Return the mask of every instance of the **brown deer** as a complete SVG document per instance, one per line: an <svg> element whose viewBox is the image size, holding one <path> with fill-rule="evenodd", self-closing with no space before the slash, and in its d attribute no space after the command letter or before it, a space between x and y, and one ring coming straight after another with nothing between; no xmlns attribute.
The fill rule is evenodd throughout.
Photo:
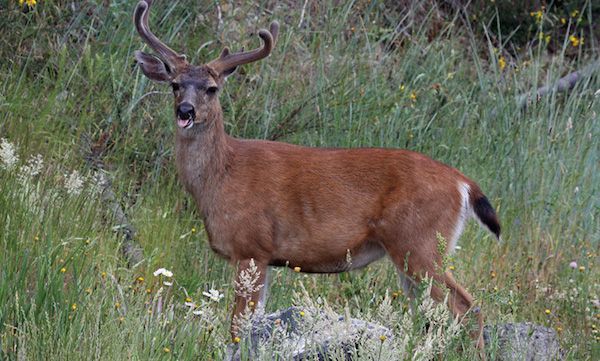
<svg viewBox="0 0 600 361"><path fill-rule="evenodd" d="M249 52L232 53L226 46L218 58L202 66L192 65L153 35L148 26L148 14L153 0L145 0L137 5L134 15L135 26L141 37L159 57L138 51L134 54L143 73L151 80L171 83L174 95L174 109L177 126L175 139L176 163L180 180L192 196L202 215L211 248L238 267L238 277L254 263L260 273L258 281L264 283L268 266L300 267L303 272L336 273L364 267L387 254L397 267L406 286L428 274L435 281L431 293L436 300L444 300L444 287L449 292L448 305L455 316L464 317L473 305L473 298L440 266L445 252L454 248L466 220L473 216L500 240L500 226L497 214L476 183L455 169L416 152L404 150L363 148L359 149L313 148L271 141L238 139L228 136L224 130L222 109L218 97L225 80L238 66L263 59L271 53L278 34L279 24L273 21L269 30L260 30L259 35L265 45ZM244 297L237 292L234 320L250 305L255 307L267 287L257 288ZM480 329L470 332L481 348L482 312L474 312ZM439 251L438 232L448 242L444 252ZM235 322L232 322L232 337L236 332Z"/></svg>

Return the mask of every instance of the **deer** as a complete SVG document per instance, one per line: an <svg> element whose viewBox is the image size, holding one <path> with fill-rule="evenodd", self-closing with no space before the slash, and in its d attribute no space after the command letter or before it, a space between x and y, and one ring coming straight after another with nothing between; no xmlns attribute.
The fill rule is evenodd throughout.
<svg viewBox="0 0 600 361"><path fill-rule="evenodd" d="M158 56L135 50L134 56L143 74L152 81L170 84L174 95L175 145L175 160L179 181L191 195L201 215L211 249L237 267L237 280L253 266L258 272L258 286L247 294L236 293L230 334L234 339L240 330L236 322L245 310L253 310L265 301L268 267L288 267L310 273L337 273L360 269L387 255L397 268L403 286L407 290L427 276L433 279L430 295L440 303L445 299L453 315L465 322L467 316L476 318L478 328L470 331L471 336L482 349L482 313L474 304L474 299L454 278L448 270L441 269L443 258L449 250L454 249L467 219L474 218L500 242L500 222L496 212L478 185L458 170L420 153L408 150L373 148L317 148L272 141L234 138L225 133L219 94L227 78L240 66L264 59L271 54L279 32L279 22L271 22L269 30L261 29L258 34L263 45L251 51L232 52L225 46L217 58L203 65L193 65L158 39L149 29L148 16L153 0L139 1L134 12L134 24L142 39ZM439 247L440 235L447 245L442 253Z"/></svg>

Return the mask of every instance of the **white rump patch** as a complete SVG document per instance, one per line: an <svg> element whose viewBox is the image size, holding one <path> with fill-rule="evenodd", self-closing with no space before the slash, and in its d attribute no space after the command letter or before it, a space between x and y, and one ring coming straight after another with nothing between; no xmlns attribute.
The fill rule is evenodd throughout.
<svg viewBox="0 0 600 361"><path fill-rule="evenodd" d="M448 251L450 252L454 251L463 229L464 225L468 218L472 216L472 210L470 206L469 199L470 186L465 183L458 183L458 189L461 195L461 207L460 212L456 221L454 233L448 243Z"/></svg>

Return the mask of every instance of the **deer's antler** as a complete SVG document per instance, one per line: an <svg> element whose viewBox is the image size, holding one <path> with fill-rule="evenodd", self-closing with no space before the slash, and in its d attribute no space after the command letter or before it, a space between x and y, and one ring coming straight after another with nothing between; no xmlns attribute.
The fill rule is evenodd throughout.
<svg viewBox="0 0 600 361"><path fill-rule="evenodd" d="M270 32L265 29L260 30L259 35L263 40L264 44L262 47L251 51L238 53L231 53L229 48L225 47L218 58L208 63L207 65L214 69L217 74L221 74L226 71L237 66L261 60L269 55L273 49L279 30L279 24L277 21L273 21L270 26Z"/></svg>
<svg viewBox="0 0 600 361"><path fill-rule="evenodd" d="M162 60L167 64L171 71L174 71L179 68L179 69L187 64L186 56L178 54L163 43L150 31L148 24L148 18L149 10L154 0L146 0L144 1L140 1L136 7L134 14L134 21L137 31L150 48L155 51Z"/></svg>

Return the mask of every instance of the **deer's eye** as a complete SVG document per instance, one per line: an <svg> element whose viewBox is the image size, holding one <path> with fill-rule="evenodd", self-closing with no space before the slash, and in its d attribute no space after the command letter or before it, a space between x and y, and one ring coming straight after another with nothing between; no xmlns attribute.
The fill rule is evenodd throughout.
<svg viewBox="0 0 600 361"><path fill-rule="evenodd" d="M206 94L212 95L216 94L218 90L218 87L214 86L210 86L212 87L208 87L206 91L208 93Z"/></svg>
<svg viewBox="0 0 600 361"><path fill-rule="evenodd" d="M175 82L171 83L171 84L173 91L178 91L180 89L180 85L178 83L174 83Z"/></svg>

